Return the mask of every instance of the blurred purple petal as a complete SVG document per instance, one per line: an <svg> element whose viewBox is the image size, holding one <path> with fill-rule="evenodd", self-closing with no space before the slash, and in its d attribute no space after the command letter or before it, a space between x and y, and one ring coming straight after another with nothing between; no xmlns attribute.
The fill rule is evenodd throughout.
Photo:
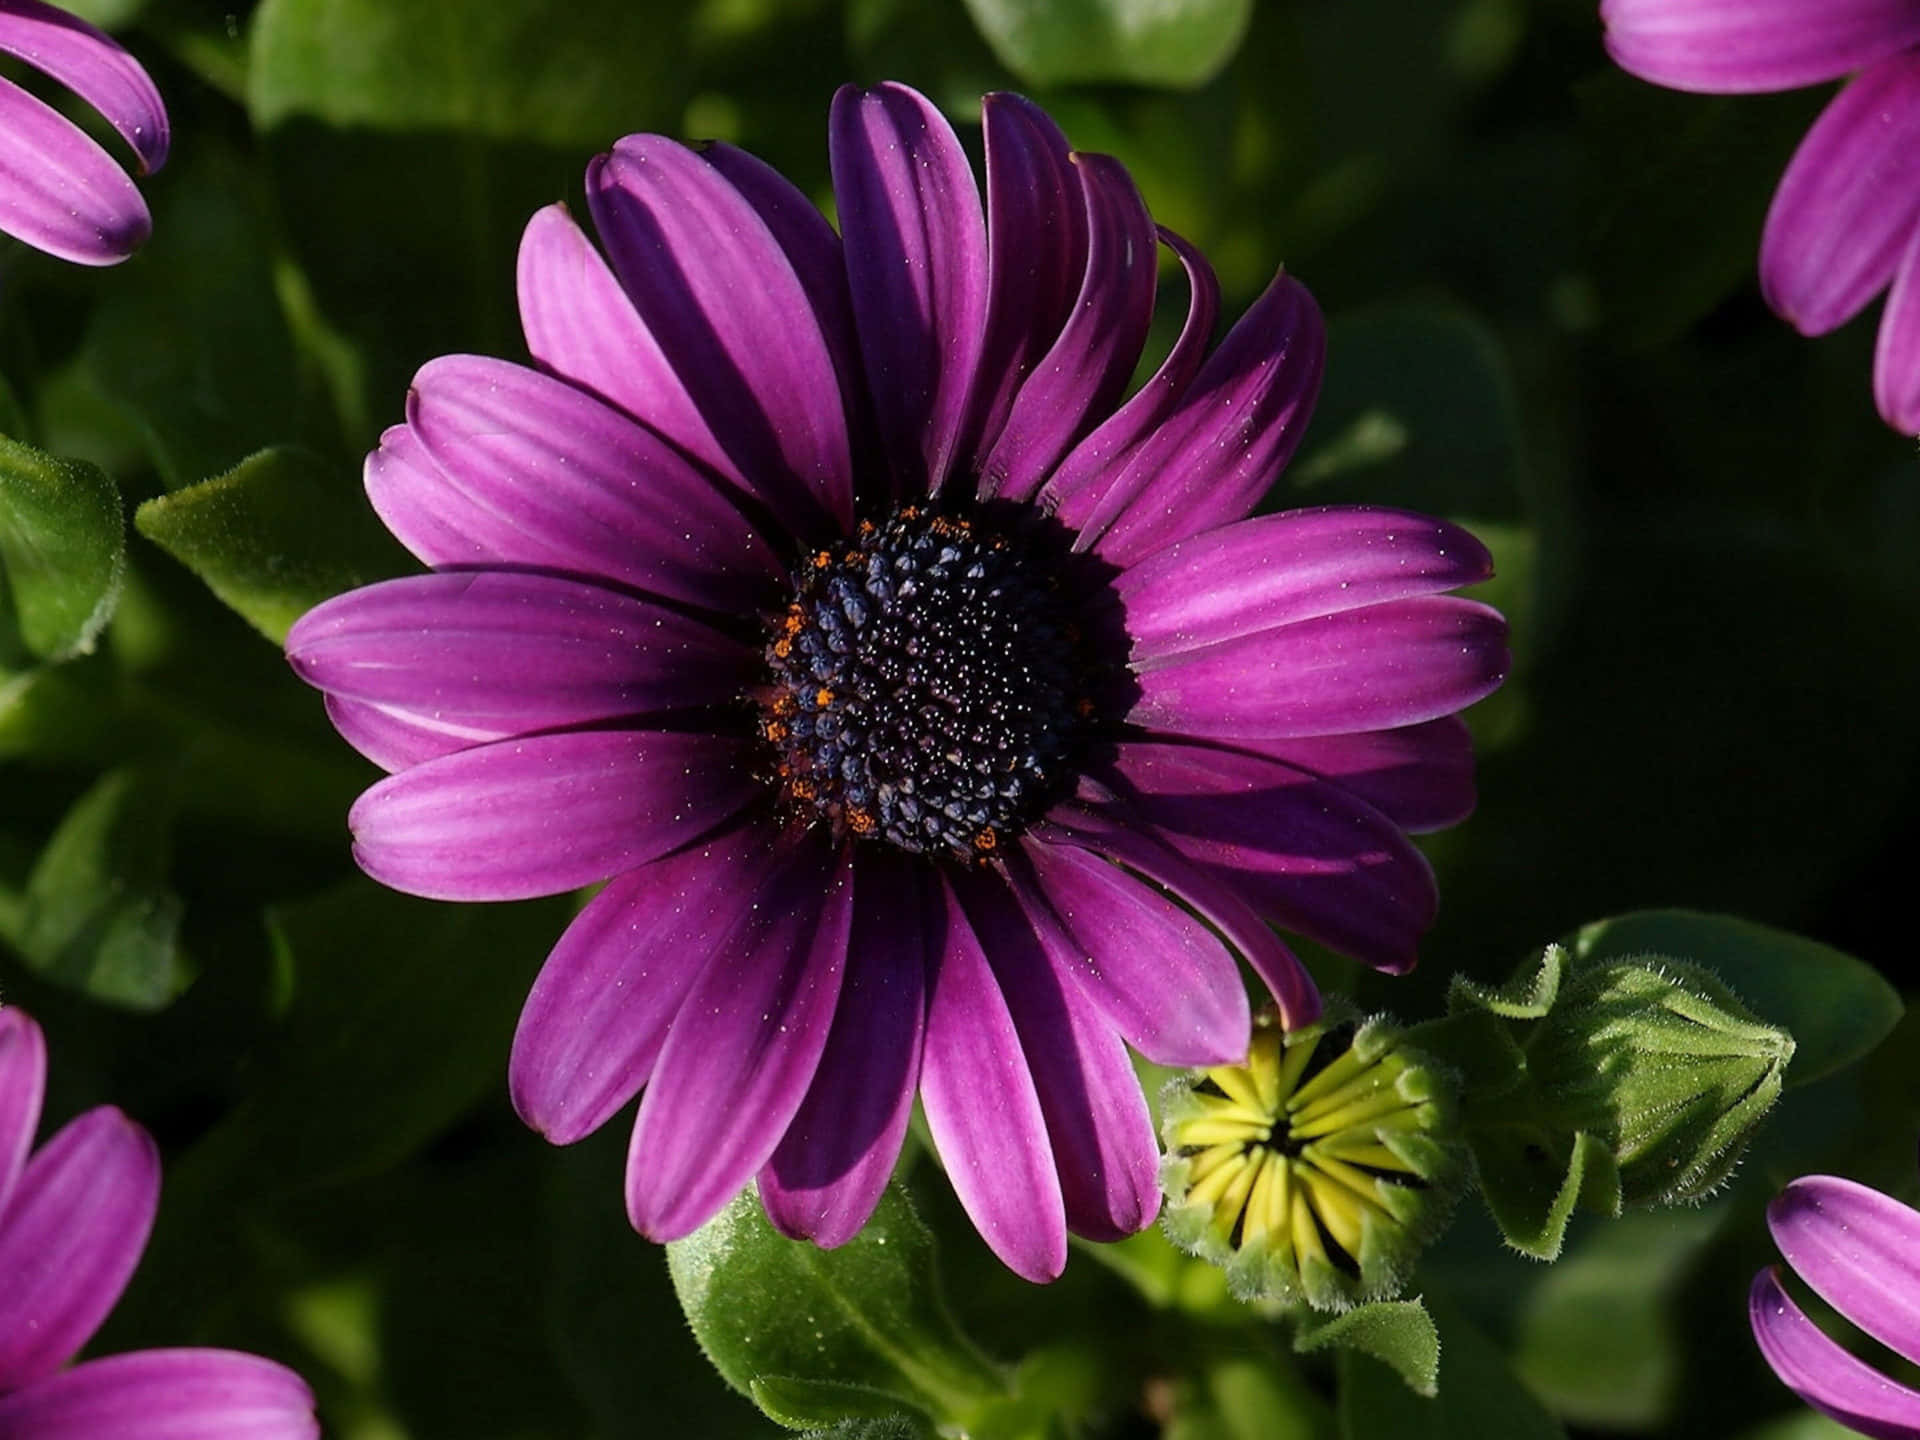
<svg viewBox="0 0 1920 1440"><path fill-rule="evenodd" d="M1602 0L1600 8L1609 54L1624 69L1661 86L1706 93L1748 93L1787 90L1845 77L1920 41L1920 10L1909 0Z"/></svg>
<svg viewBox="0 0 1920 1440"><path fill-rule="evenodd" d="M0 184L0 231L60 259L84 265L111 265L129 257L151 234L151 218L144 198L116 161L72 122L6 78L0 77Z"/></svg>
<svg viewBox="0 0 1920 1440"><path fill-rule="evenodd" d="M76 16L39 0L6 0L0 7L0 52L16 56L67 87L98 111L134 150L142 174L157 171L164 165L169 150L170 124L160 93L143 67L110 36Z"/></svg>
<svg viewBox="0 0 1920 1440"><path fill-rule="evenodd" d="M1235 742L1234 747L1264 755L1330 780L1388 816L1395 824L1410 832L1421 833L1457 824L1471 813L1475 804L1474 764L1471 733L1459 716L1447 717L1393 729L1291 739Z"/></svg>
<svg viewBox="0 0 1920 1440"><path fill-rule="evenodd" d="M1871 1188L1844 1179L1817 1175L1794 1180L1768 1205L1768 1222L1776 1245L1797 1274L1855 1325L1909 1359L1920 1364L1920 1213Z"/></svg>
<svg viewBox="0 0 1920 1440"><path fill-rule="evenodd" d="M1908 436L1920 434L1920 225L1916 225L1888 296L1878 335L1874 373L1875 398L1880 414L1893 428Z"/></svg>
<svg viewBox="0 0 1920 1440"><path fill-rule="evenodd" d="M296 1373L258 1356L216 1349L158 1349L95 1359L0 1400L0 1440L223 1440L316 1440L320 1433L311 1392Z"/></svg>
<svg viewBox="0 0 1920 1440"><path fill-rule="evenodd" d="M1757 1274L1749 1295L1749 1320L1758 1346L1772 1369L1806 1404L1859 1433L1885 1440L1913 1440L1920 1435L1920 1395L1891 1381L1843 1349L1814 1325L1782 1288L1774 1270L1766 1268Z"/></svg>
<svg viewBox="0 0 1920 1440"><path fill-rule="evenodd" d="M8 1199L25 1165L39 1121L44 1093L46 1062L44 1035L29 1015L15 1005L0 1006L0 1220L4 1220Z"/></svg>

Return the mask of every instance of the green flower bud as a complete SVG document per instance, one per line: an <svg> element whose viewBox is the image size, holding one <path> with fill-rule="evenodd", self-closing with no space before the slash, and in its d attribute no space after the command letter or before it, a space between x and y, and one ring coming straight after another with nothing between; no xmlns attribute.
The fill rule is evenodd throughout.
<svg viewBox="0 0 1920 1440"><path fill-rule="evenodd" d="M1425 1055L1402 1044L1399 1029L1376 1017L1359 1024L1316 1025L1288 1032L1267 1021L1256 1027L1245 1064L1210 1068L1172 1082L1163 1096L1165 1228L1173 1242L1223 1268L1236 1295L1340 1310L1394 1293L1444 1219L1465 1176L1453 1076Z"/></svg>

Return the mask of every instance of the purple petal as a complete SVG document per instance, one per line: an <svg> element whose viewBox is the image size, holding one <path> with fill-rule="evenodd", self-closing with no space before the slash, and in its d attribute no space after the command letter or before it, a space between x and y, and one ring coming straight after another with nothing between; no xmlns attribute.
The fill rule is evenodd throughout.
<svg viewBox="0 0 1920 1440"><path fill-rule="evenodd" d="M1810 1321L1783 1289L1773 1268L1757 1274L1749 1296L1749 1319L1759 1349L1778 1377L1807 1404L1852 1430L1882 1440L1913 1440L1920 1435L1920 1395L1890 1380L1844 1350Z"/></svg>
<svg viewBox="0 0 1920 1440"><path fill-rule="evenodd" d="M1157 252L1153 222L1128 173L1119 162L1100 154L1073 156L1088 210L1088 245L1085 274L1073 311L1055 343L1026 379L983 468L981 494L1023 499L1035 494L1063 456L1097 419L1104 418L1120 397L1137 364L1150 327L1157 279Z"/></svg>
<svg viewBox="0 0 1920 1440"><path fill-rule="evenodd" d="M356 860L371 877L398 890L441 900L505 900L561 893L640 866L708 832L764 794L742 742L708 735L622 730L555 734L505 740L441 757L382 780L362 795L349 814Z"/></svg>
<svg viewBox="0 0 1920 1440"><path fill-rule="evenodd" d="M1705 93L1752 93L1785 90L1842 78L1920 40L1920 10L1909 0L1603 0L1600 8L1609 53L1619 65L1644 79L1672 88Z"/></svg>
<svg viewBox="0 0 1920 1440"><path fill-rule="evenodd" d="M1215 274L1199 250L1173 232L1158 226L1158 238L1177 254L1186 272L1190 296L1187 320L1162 366L1141 389L1067 455L1041 492L1041 503L1077 530L1096 512L1116 477L1125 472L1125 461L1152 434L1183 397L1206 356L1219 310L1220 292Z"/></svg>
<svg viewBox="0 0 1920 1440"><path fill-rule="evenodd" d="M555 1144L570 1144L595 1130L636 1094L651 1074L671 1022L692 986L729 934L743 924L767 862L773 831L767 826L750 823L615 878L583 909L554 947L528 995L513 1042L509 1070L509 1090L520 1118Z"/></svg>
<svg viewBox="0 0 1920 1440"><path fill-rule="evenodd" d="M327 695L322 698L327 715L343 739L364 756L391 774L491 739L438 725L429 717Z"/></svg>
<svg viewBox="0 0 1920 1440"><path fill-rule="evenodd" d="M1300 442L1319 390L1325 355L1325 329L1318 307L1304 287L1283 272L1231 330L1169 415L1127 457L1082 529L1075 548L1091 548L1113 564L1128 567L1165 546L1248 515Z"/></svg>
<svg viewBox="0 0 1920 1440"><path fill-rule="evenodd" d="M1889 59L1862 73L1829 104L1798 147L1772 199L1761 246L1760 278L1768 303L1805 335L1824 334L1853 316L1889 283L1920 218L1920 50Z"/></svg>
<svg viewBox="0 0 1920 1440"><path fill-rule="evenodd" d="M1430 866L1388 818L1338 786L1268 759L1201 746L1123 742L1112 763L1110 783L1125 805L1125 816L1150 826L1162 841L1241 892L1256 910L1283 927L1393 974L1414 965L1418 939L1436 918L1437 894Z"/></svg>
<svg viewBox="0 0 1920 1440"><path fill-rule="evenodd" d="M311 1392L295 1372L258 1356L218 1349L164 1349L134 1352L93 1360L0 1400L0 1440L278 1440L316 1440L320 1433Z"/></svg>
<svg viewBox="0 0 1920 1440"><path fill-rule="evenodd" d="M46 1060L44 1036L32 1018L16 1006L0 1006L0 1220L5 1217L7 1202L27 1160L39 1120L44 1093Z"/></svg>
<svg viewBox="0 0 1920 1440"><path fill-rule="evenodd" d="M771 1222L781 1233L831 1248L851 1239L871 1216L899 1155L920 1076L927 966L938 934L917 862L868 848L856 855L855 906L846 974L826 1047L806 1097L759 1179L760 1198Z"/></svg>
<svg viewBox="0 0 1920 1440"><path fill-rule="evenodd" d="M1386 730L1285 740L1237 742L1237 746L1323 777L1382 812L1405 831L1420 833L1445 828L1466 819L1475 806L1474 761L1471 735L1465 723L1454 715L1416 725Z"/></svg>
<svg viewBox="0 0 1920 1440"><path fill-rule="evenodd" d="M1893 428L1906 435L1920 434L1920 225L1916 227L1895 278L1883 314L1878 335L1874 371L1875 398L1880 414Z"/></svg>
<svg viewBox="0 0 1920 1440"><path fill-rule="evenodd" d="M921 1097L931 1137L961 1204L989 1247L1016 1274L1041 1284L1060 1276L1066 1261L1066 1222L1062 1192L1034 1079L1006 1001L956 895L944 881L945 938L932 983L921 1079Z"/></svg>
<svg viewBox="0 0 1920 1440"><path fill-rule="evenodd" d="M297 621L287 639L287 657L302 680L331 694L392 709L472 733L479 740L729 702L740 695L755 653L700 621L646 600L560 577L514 572L462 572L410 577L370 585L324 602Z"/></svg>
<svg viewBox="0 0 1920 1440"><path fill-rule="evenodd" d="M157 1208L160 1178L158 1150L148 1133L113 1107L99 1107L68 1123L28 1161L0 1224L0 1338L0 1395L53 1375L88 1340L116 1303L143 1251Z"/></svg>
<svg viewBox="0 0 1920 1440"><path fill-rule="evenodd" d="M1139 697L1128 717L1132 724L1156 731L1227 740L1284 739L1401 727L1455 713L1495 690L1510 665L1503 617L1485 605L1456 597L1426 596L1337 613L1139 665Z"/></svg>
<svg viewBox="0 0 1920 1440"><path fill-rule="evenodd" d="M853 479L844 405L832 357L811 299L780 244L754 207L719 171L685 147L663 137L634 134L589 165L588 200L614 272L739 472L751 481L757 494L798 534L819 533L823 514L844 528L851 523Z"/></svg>
<svg viewBox="0 0 1920 1440"><path fill-rule="evenodd" d="M1438 592L1483 581L1493 574L1492 558L1483 545L1462 528L1412 512L1373 507L1343 506L1289 511L1231 524L1165 548L1115 578L1114 589L1124 604L1126 628L1137 658L1153 660L1309 619L1385 601Z"/></svg>
<svg viewBox="0 0 1920 1440"><path fill-rule="evenodd" d="M1067 1225L1075 1233L1097 1241L1117 1241L1146 1227L1159 1212L1158 1150L1145 1097L1118 1034L1069 977L1057 971L1018 903L1000 876L986 871L956 874L952 879L1003 995L1032 1076L1057 1169Z"/></svg>
<svg viewBox="0 0 1920 1440"><path fill-rule="evenodd" d="M680 1238L706 1222L767 1163L807 1093L825 1048L843 978L854 906L853 869L845 846L830 848L807 836L775 858L751 908L722 943L676 1015L641 1103L628 1155L626 1197L628 1216L637 1231L660 1242Z"/></svg>
<svg viewBox="0 0 1920 1440"><path fill-rule="evenodd" d="M0 231L62 260L85 265L109 265L128 258L151 234L151 215L137 188L111 156L69 120L9 80L0 77L0 223Z"/></svg>
<svg viewBox="0 0 1920 1440"><path fill-rule="evenodd" d="M1867 1186L1828 1176L1808 1176L1792 1181L1770 1204L1767 1217L1776 1245L1797 1274L1855 1325L1907 1358L1920 1364L1920 1213Z"/></svg>
<svg viewBox="0 0 1920 1440"><path fill-rule="evenodd" d="M845 86L835 95L830 118L830 157L856 322L882 445L903 492L938 491L958 454L981 356L987 303L985 235L978 188L953 130L930 102L906 86L889 83L864 91Z"/></svg>
<svg viewBox="0 0 1920 1440"><path fill-rule="evenodd" d="M1082 849L1118 862L1171 893L1210 923L1266 983L1288 1028L1297 1028L1318 1018L1322 999L1303 966L1230 884L1188 860L1120 813L1122 807L1109 797L1098 810L1082 799L1057 806L1030 833L1030 843Z"/></svg>
<svg viewBox="0 0 1920 1440"><path fill-rule="evenodd" d="M1070 976L1130 1044L1155 1063L1180 1066L1236 1063L1246 1056L1250 1030L1250 1007L1232 954L1214 933L1157 890L1093 853L1064 847L1030 844L1007 862L1007 873L1030 924L1057 970Z"/></svg>
<svg viewBox="0 0 1920 1440"><path fill-rule="evenodd" d="M142 66L107 34L75 16L39 0L7 0L0 8L0 52L18 57L72 90L100 113L134 150L142 173L157 171L165 164L169 146L169 121L160 93Z"/></svg>
<svg viewBox="0 0 1920 1440"><path fill-rule="evenodd" d="M408 423L432 467L405 445L388 461L369 459L367 491L384 521L419 557L436 566L505 565L561 570L623 583L672 599L726 611L753 610L777 586L784 569L764 538L721 491L716 480L647 430L568 383L507 362L472 356L446 356L420 369L408 398ZM434 541L449 532L462 538L459 546L443 548Z"/></svg>

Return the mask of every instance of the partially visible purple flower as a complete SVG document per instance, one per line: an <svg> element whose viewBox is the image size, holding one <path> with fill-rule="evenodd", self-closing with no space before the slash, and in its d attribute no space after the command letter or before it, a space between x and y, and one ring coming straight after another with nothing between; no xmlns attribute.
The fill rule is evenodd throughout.
<svg viewBox="0 0 1920 1440"><path fill-rule="evenodd" d="M0 231L61 259L89 265L109 265L125 259L149 237L152 222L145 201L120 164L73 122L14 83L0 76ZM130 145L143 175L163 166L169 147L169 122L161 97L147 73L115 40L93 26L41 0L0 0L0 54L19 58L69 88L94 107Z"/></svg>
<svg viewBox="0 0 1920 1440"><path fill-rule="evenodd" d="M117 1109L103 1106L77 1117L30 1155L45 1085L45 1041L32 1019L15 1007L0 1007L0 1440L306 1440L319 1434L311 1393L298 1375L255 1355L216 1349L151 1349L67 1365L112 1309L138 1262L155 1218L160 1184L159 1156L150 1136Z"/></svg>
<svg viewBox="0 0 1920 1440"><path fill-rule="evenodd" d="M1783 1256L1803 1281L1856 1326L1913 1363L1920 1364L1920 1213L1873 1189L1845 1179L1818 1175L1793 1180L1768 1208L1769 1226ZM1920 1393L1894 1382L1848 1352L1813 1324L1784 1290L1775 1266L1755 1276L1748 1309L1755 1338L1773 1371L1809 1405L1859 1433L1887 1440L1920 1440Z"/></svg>
<svg viewBox="0 0 1920 1440"><path fill-rule="evenodd" d="M1705 93L1751 93L1777 91L1853 77L1822 113L1798 148L1776 191L1766 222L1760 257L1761 287L1771 307L1806 336L1824 334L1851 319L1890 286L1875 356L1874 395L1882 417L1901 433L1920 434L1920 0L1601 0L1608 51L1623 68L1658 85Z"/></svg>

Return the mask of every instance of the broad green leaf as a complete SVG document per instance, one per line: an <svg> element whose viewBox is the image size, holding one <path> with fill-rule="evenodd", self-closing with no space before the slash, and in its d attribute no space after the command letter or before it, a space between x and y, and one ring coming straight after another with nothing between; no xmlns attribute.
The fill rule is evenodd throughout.
<svg viewBox="0 0 1920 1440"><path fill-rule="evenodd" d="M124 524L119 493L111 480L91 463L58 459L0 435L0 569L5 575L22 641L42 659L57 660L90 651L112 613L120 592L125 562Z"/></svg>
<svg viewBox="0 0 1920 1440"><path fill-rule="evenodd" d="M1338 1367L1338 1399L1342 1440L1554 1440L1566 1440L1563 1428L1518 1381L1498 1348L1460 1312L1449 1305L1436 1305L1435 1315L1444 1361L1438 1395L1423 1397L1395 1381L1381 1363L1351 1349L1341 1352Z"/></svg>
<svg viewBox="0 0 1920 1440"><path fill-rule="evenodd" d="M730 1385L753 1396L756 1384L772 1380L825 1382L857 1388L846 1413L866 1416L874 1393L948 1421L963 1419L1006 1392L1006 1381L954 1325L939 1294L932 1238L897 1185L886 1191L874 1216L851 1242L829 1251L775 1233L750 1187L696 1233L667 1247L670 1269L688 1319L708 1356ZM775 1395L791 1399L796 1393L790 1384Z"/></svg>
<svg viewBox="0 0 1920 1440"><path fill-rule="evenodd" d="M778 1423L794 1430L829 1429L844 1423L905 1418L911 1413L903 1410L899 1397L859 1385L789 1376L765 1376L749 1382L749 1397L763 1412Z"/></svg>
<svg viewBox="0 0 1920 1440"><path fill-rule="evenodd" d="M1904 1013L1899 994L1870 966L1830 946L1737 917L1674 909L1635 912L1588 924L1567 942L1578 960L1590 962L1651 954L1679 957L1708 969L1761 1018L1791 1031L1797 1049L1785 1077L1788 1089L1807 1084L1862 1059L1884 1039Z"/></svg>
<svg viewBox="0 0 1920 1440"><path fill-rule="evenodd" d="M0 918L8 918L5 937L34 969L52 981L108 1003L136 1010L157 1010L169 1004L191 980L193 972L178 942L183 903L168 884L174 804L167 783L150 773L124 769L105 774L67 813L34 866L17 906L0 907Z"/></svg>
<svg viewBox="0 0 1920 1440"><path fill-rule="evenodd" d="M1423 1304L1417 1300L1372 1302L1321 1322L1302 1326L1295 1338L1295 1349L1304 1354L1330 1348L1355 1351L1390 1366L1414 1393L1428 1397L1438 1393L1440 1346L1436 1325Z"/></svg>
<svg viewBox="0 0 1920 1440"><path fill-rule="evenodd" d="M200 576L216 594L278 645L299 616L318 602L350 588L402 572L410 563L354 489L312 457L298 450L272 449L253 455L225 475L142 504L134 518L140 531Z"/></svg>
<svg viewBox="0 0 1920 1440"><path fill-rule="evenodd" d="M1227 64L1243 40L1253 11L1253 0L966 0L977 26L1002 63L1032 85L1051 86L1078 83L1126 83L1192 88L1204 85Z"/></svg>

